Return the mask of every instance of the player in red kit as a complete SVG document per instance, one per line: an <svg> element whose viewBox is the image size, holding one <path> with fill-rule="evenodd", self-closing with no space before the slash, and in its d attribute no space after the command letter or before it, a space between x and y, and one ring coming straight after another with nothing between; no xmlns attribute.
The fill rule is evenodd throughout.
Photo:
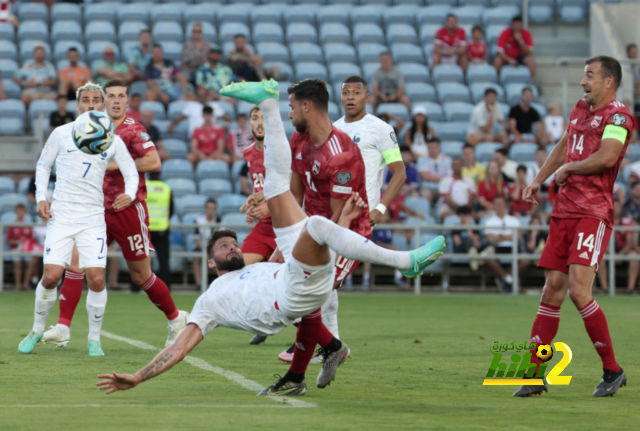
<svg viewBox="0 0 640 431"><path fill-rule="evenodd" d="M571 114L568 128L532 183L523 190L523 200L536 205L534 197L546 179L555 173L555 181L560 188L553 207L548 240L538 266L544 268L546 280L539 308L531 333L531 342L550 345L558 330L561 305L567 293L582 316L588 334L603 363L603 376L593 393L594 397L612 396L622 386L626 385L627 377L616 361L605 315L592 295L592 286L612 231L614 203L613 186L634 126L635 118L624 105L615 99L622 75L620 63L611 57L599 56L587 60L582 85L585 97L578 102ZM523 385L513 396L531 396L547 391L546 379L543 385ZM534 353L531 360L538 362Z"/></svg>
<svg viewBox="0 0 640 431"><path fill-rule="evenodd" d="M186 326L188 313L177 309L166 284L152 272L150 253L153 247L150 241L148 212L145 201L146 195L145 172L156 172L160 170L161 163L154 144L143 125L125 116L128 103L128 84L118 80L113 80L104 85L106 95L105 103L108 114L116 127L116 134L123 140L136 164L140 179L136 198L129 207L122 209L115 209L113 205L115 198L123 192L124 179L116 163L109 164L104 180L105 218L107 229L107 244L115 240L120 246L127 263L133 282L146 292L153 304L164 312L169 322L169 335L165 345L171 345ZM82 292L83 276L75 257L67 272L60 294L60 316L57 325L43 335L43 341L64 347L68 344L70 336L69 330L72 318Z"/></svg>

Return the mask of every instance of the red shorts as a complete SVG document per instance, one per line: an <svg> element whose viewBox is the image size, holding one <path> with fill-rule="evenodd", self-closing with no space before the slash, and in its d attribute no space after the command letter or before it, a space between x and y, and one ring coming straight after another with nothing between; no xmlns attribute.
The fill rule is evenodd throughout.
<svg viewBox="0 0 640 431"><path fill-rule="evenodd" d="M248 253L261 255L267 260L269 259L277 247L275 240L276 236L271 223L264 223L258 222L252 229L243 242L241 249L243 254Z"/></svg>
<svg viewBox="0 0 640 431"><path fill-rule="evenodd" d="M539 262L537 266L568 273L568 266L572 264L579 264L587 266L596 265L597 272L611 235L612 229L599 219L591 218L562 218L552 217L548 239Z"/></svg>
<svg viewBox="0 0 640 431"><path fill-rule="evenodd" d="M107 245L109 245L115 240L121 248L124 258L128 261L135 261L144 259L150 255L150 250L154 250L150 240L149 223L149 219L146 202L142 201L132 205L122 211L116 212L105 212L105 218L107 229Z"/></svg>
<svg viewBox="0 0 640 431"><path fill-rule="evenodd" d="M354 272L361 262L347 259L337 254L336 259L336 276L335 280L342 283L348 276Z"/></svg>

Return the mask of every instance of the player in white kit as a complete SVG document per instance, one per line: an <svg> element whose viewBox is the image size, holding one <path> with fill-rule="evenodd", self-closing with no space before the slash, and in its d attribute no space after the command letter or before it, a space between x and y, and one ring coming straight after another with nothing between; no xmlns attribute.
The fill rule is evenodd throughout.
<svg viewBox="0 0 640 431"><path fill-rule="evenodd" d="M440 237L420 249L410 252L396 252L379 247L365 238L320 216L307 217L290 190L291 152L279 112L278 95L278 83L269 81L236 84L223 88L221 94L258 104L263 113L266 133L264 154L266 173L264 191L251 197L243 209L261 204L266 199L272 219L278 247L283 253L285 264L259 263L245 267L240 247L233 231L215 231L208 243L209 266L215 268L220 276L198 300L189 318L189 324L173 345L160 352L152 362L133 375L112 373L98 376L105 379L96 384L109 393L132 388L145 381L168 370L181 360L213 329L218 326L244 330L257 334L274 335L300 318L296 341L312 351L318 342L324 350L325 361L316 382L318 387L325 388L335 377L337 368L346 358L350 351L346 345L332 335L321 322L320 308L326 301L333 290L336 252L347 258L401 268L409 276L417 276L427 266L436 260L444 246L444 238ZM263 390L259 395L302 395L307 392L304 374L292 373L290 369L285 376ZM339 223L348 226L367 205L354 193L344 206ZM300 339L300 330L308 321L317 323L318 336Z"/></svg>
<svg viewBox="0 0 640 431"><path fill-rule="evenodd" d="M75 121L57 128L52 132L43 149L36 168L36 195L38 216L51 219L47 225L44 256L44 274L36 290L36 297L33 329L18 347L21 353L31 353L43 336L46 320L56 301L58 283L71 261L73 246L75 242L80 256L80 267L85 268L89 290L87 297L87 309L89 316L89 355L102 357L103 353L100 341L100 331L107 300L104 278L107 249L104 210L103 182L108 164L113 160L119 165L125 179L125 193L116 198L116 204L121 208L129 206L136 195L139 180L135 164L122 140L114 134L111 146L104 153L92 155L79 150L72 137ZM105 99L103 89L97 84L88 83L77 90L77 108L79 115L91 111L103 112ZM46 199L50 173L55 161L57 178L51 209Z"/></svg>

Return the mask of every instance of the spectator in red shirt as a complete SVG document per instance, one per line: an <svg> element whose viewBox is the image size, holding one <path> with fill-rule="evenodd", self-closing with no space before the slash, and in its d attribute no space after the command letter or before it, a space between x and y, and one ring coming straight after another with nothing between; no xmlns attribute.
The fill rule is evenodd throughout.
<svg viewBox="0 0 640 431"><path fill-rule="evenodd" d="M33 258L13 257L14 269L15 291L29 290L29 280L36 270L37 264L37 258ZM28 243L33 243L33 231L31 227L17 226L13 226L6 229L6 243L10 246L10 250L15 251L31 251L29 250L23 250L22 245ZM24 222L27 214L27 207L23 204L19 203L13 208L16 215L16 222ZM29 260L23 283L22 273L22 269L23 260Z"/></svg>
<svg viewBox="0 0 640 431"><path fill-rule="evenodd" d="M478 201L480 208L479 217L492 214L494 210L493 202L496 196L508 197L508 189L504 181L498 162L494 160L490 160L488 163L486 173L485 180L481 181L478 187Z"/></svg>
<svg viewBox="0 0 640 431"><path fill-rule="evenodd" d="M483 39L484 33L481 27L475 26L472 30L472 40L469 44L467 48L468 61L474 64L481 64L486 62L488 51L487 46Z"/></svg>
<svg viewBox="0 0 640 431"><path fill-rule="evenodd" d="M191 142L191 152L187 155L187 159L195 166L200 160L222 160L228 163L232 162L230 156L225 153L225 131L223 127L219 126L213 122L213 109L209 106L205 106L203 109L204 124L194 130Z"/></svg>
<svg viewBox="0 0 640 431"><path fill-rule="evenodd" d="M533 77L536 71L536 64L532 52L534 47L533 40L531 33L523 27L522 17L517 16L512 19L512 23L511 27L504 30L500 36L497 43L498 49L494 62L494 66L498 71L506 64L513 66L520 64L527 66L530 70Z"/></svg>
<svg viewBox="0 0 640 431"><path fill-rule="evenodd" d="M511 204L510 211L513 216L519 217L531 214L532 206L531 204L524 201L522 197L522 192L527 185L527 168L524 164L517 167L517 174L513 185L510 189L511 195Z"/></svg>
<svg viewBox="0 0 640 431"><path fill-rule="evenodd" d="M436 33L434 43L435 45L433 53L433 66L440 64L458 64L462 69L466 71L468 65L468 61L466 52L467 48L466 34L464 29L459 27L457 17L453 14L449 14L446 19L445 26L439 29Z"/></svg>

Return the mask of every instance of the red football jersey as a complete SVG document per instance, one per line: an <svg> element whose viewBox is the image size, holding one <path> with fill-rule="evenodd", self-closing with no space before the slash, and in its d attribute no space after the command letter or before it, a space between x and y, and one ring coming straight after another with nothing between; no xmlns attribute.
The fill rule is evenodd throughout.
<svg viewBox="0 0 640 431"><path fill-rule="evenodd" d="M155 144L151 140L144 126L127 117L115 130L116 134L121 138L127 147L131 156L134 160L143 156L147 153L156 150ZM116 211L113 207L114 199L125 192L124 182L124 178L119 170L106 171L103 187L103 191L105 199L104 203L106 212L115 212L124 210L124 208ZM139 185L135 200L131 203L133 205L146 199L146 186L144 173L139 173Z"/></svg>
<svg viewBox="0 0 640 431"><path fill-rule="evenodd" d="M333 131L328 140L322 145L316 147L311 143L308 132L302 133L294 132L290 142L293 156L292 169L299 174L305 184L305 209L308 215L319 215L330 219L333 214L331 207L331 198L347 200L354 191L359 193L361 198L367 201L365 172L364 163L360 150L347 134L333 126ZM367 207L357 219L353 220L350 229L363 236L370 238L372 233L369 218L369 210Z"/></svg>
<svg viewBox="0 0 640 431"><path fill-rule="evenodd" d="M508 28L503 31L498 40L497 47L498 45L498 50L504 52L508 56L515 59L519 57L523 54L522 50L518 42L514 38L512 28ZM522 31L522 38L529 49L534 49L533 39L531 34L528 30L524 29Z"/></svg>
<svg viewBox="0 0 640 431"><path fill-rule="evenodd" d="M473 41L468 44L467 51L468 55L472 58L472 60L484 61L487 55L487 46L485 42L481 41L477 42Z"/></svg>
<svg viewBox="0 0 640 431"><path fill-rule="evenodd" d="M213 154L218 148L218 140L224 140L225 134L225 130L223 127L213 124L211 128L207 129L204 125L195 129L192 135L192 140L198 140L198 149L206 154Z"/></svg>
<svg viewBox="0 0 640 431"><path fill-rule="evenodd" d="M264 150L257 150L254 143L247 148L243 151L244 160L246 161L249 172L249 176L252 182L255 193L263 191L264 187L265 177L266 172L264 164ZM270 215L259 220L259 223L266 223L271 224L271 219Z"/></svg>
<svg viewBox="0 0 640 431"><path fill-rule="evenodd" d="M12 227L8 227L6 230L6 240L11 241L25 241L33 238L33 231L31 227L19 227L16 226ZM18 247L17 243L16 245L11 245L10 248L12 250L16 250Z"/></svg>
<svg viewBox="0 0 640 431"><path fill-rule="evenodd" d="M466 33L464 29L460 27L457 28L453 34L450 34L446 28L447 27L441 27L436 33L434 44L448 45L444 47L446 52L452 48L458 48L459 45L467 45L466 37Z"/></svg>
<svg viewBox="0 0 640 431"><path fill-rule="evenodd" d="M625 154L623 150L614 166L598 174L588 175L569 175L566 185L560 188L555 199L552 216L563 218L579 218L588 217L598 219L612 227L614 206L613 190L618 171ZM601 141L605 126L611 124L625 128L628 132L624 146L628 145L634 126L635 118L622 103L615 100L595 111L591 112L591 106L581 99L571 112L569 126L567 130L569 138L565 163L584 160L601 148Z"/></svg>

